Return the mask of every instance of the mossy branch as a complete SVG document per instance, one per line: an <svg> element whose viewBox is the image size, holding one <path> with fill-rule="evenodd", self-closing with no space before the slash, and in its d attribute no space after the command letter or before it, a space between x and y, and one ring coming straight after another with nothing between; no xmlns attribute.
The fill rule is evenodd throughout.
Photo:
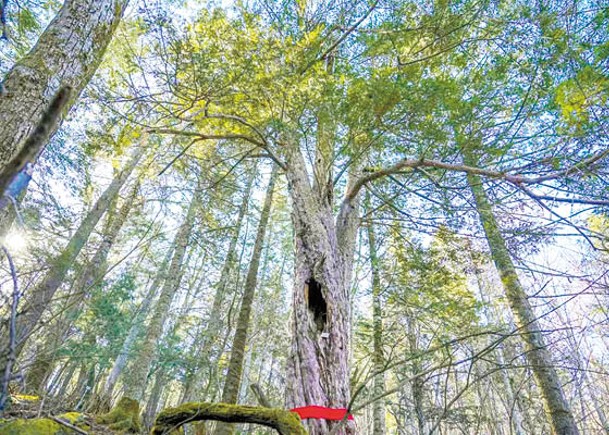
<svg viewBox="0 0 609 435"><path fill-rule="evenodd" d="M213 420L231 423L251 423L258 424L272 428L282 435L308 435L301 423L300 417L295 413L284 410L269 408L219 403L187 403L178 407L165 409L157 417L152 431L153 435L167 434L186 423L202 420Z"/></svg>

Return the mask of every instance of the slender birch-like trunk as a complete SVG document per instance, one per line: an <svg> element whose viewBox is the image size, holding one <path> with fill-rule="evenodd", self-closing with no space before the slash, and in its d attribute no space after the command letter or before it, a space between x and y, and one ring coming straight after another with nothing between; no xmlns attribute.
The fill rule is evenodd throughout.
<svg viewBox="0 0 609 435"><path fill-rule="evenodd" d="M468 171L467 180L474 197L476 208L488 242L492 258L499 274L510 306L527 348L527 358L532 370L541 394L548 420L552 429L552 433L558 435L578 435L579 431L563 391L563 387L544 339L539 323L517 274L515 267L496 219L493 213L491 204L485 191L479 175ZM472 166L476 166L478 162L472 150L467 147L463 147L464 164Z"/></svg>
<svg viewBox="0 0 609 435"><path fill-rule="evenodd" d="M166 276L166 271L173 254L173 250L169 250L145 296L137 312L119 353L106 380L101 394L100 394L102 402L110 402L117 382L127 364L130 353L134 346L141 328L144 326L154 299Z"/></svg>
<svg viewBox="0 0 609 435"><path fill-rule="evenodd" d="M266 233L270 217L275 181L278 170L278 166L273 166L272 172L262 210L249 266L244 286L244 290L232 347L228 370L221 399L222 403L237 404L239 392L242 379L242 373L251 315L258 279L259 265ZM229 435L234 433L234 424L219 423L216 428L215 435Z"/></svg>
<svg viewBox="0 0 609 435"><path fill-rule="evenodd" d="M372 389L374 397L380 397L385 391L385 386L383 344L382 308L380 295L381 291L381 282L380 277L379 262L376 245L376 238L373 223L369 221L368 226L368 234L369 250L372 278L373 331L373 369L375 373L374 381ZM373 435L385 435L385 410L384 401L381 399L373 403Z"/></svg>
<svg viewBox="0 0 609 435"><path fill-rule="evenodd" d="M167 377L165 375L162 370L157 370L154 376L154 380L153 385L151 389L150 396L148 400L143 414L143 418L144 426L148 428L152 426L155 417L159 408L159 405L164 387L167 381Z"/></svg>
<svg viewBox="0 0 609 435"><path fill-rule="evenodd" d="M426 425L427 421L424 408L425 396L425 387L424 378L417 376L423 370L421 362L419 358L414 358L412 362L412 370L411 374L414 378L411 382L411 391L414 410L416 421L417 433L420 435L426 434ZM412 312L407 313L407 328L409 352L415 356L419 352L419 346L417 322Z"/></svg>

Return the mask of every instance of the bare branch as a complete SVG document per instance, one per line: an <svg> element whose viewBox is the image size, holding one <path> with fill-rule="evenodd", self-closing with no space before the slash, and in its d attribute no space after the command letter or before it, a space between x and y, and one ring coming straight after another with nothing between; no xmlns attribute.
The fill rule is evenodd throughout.
<svg viewBox="0 0 609 435"><path fill-rule="evenodd" d="M423 167L427 167L452 171L469 173L495 179L504 180L517 186L536 184L569 176L590 168L599 161L609 155L609 148L587 159L581 161L568 168L545 175L532 178L519 175L512 175L504 171L489 170L481 168L460 164L452 164L430 159L405 159L389 167L380 169L372 172L360 178L346 194L345 200L352 200L359 192L364 185L374 180L406 170L410 170Z"/></svg>

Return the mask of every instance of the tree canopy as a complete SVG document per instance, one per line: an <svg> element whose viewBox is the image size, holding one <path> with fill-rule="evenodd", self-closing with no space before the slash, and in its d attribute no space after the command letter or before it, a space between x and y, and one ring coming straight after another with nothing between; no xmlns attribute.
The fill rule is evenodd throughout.
<svg viewBox="0 0 609 435"><path fill-rule="evenodd" d="M446 433L584 434L608 432L607 290L609 119L609 9L604 1L360 0L321 2L302 0L178 0L166 1L108 0L0 1L0 232L2 244L0 279L0 432L16 433L28 423L53 434L62 430L164 433L183 424L187 433L431 434ZM341 409L343 420L299 419L288 410L309 406Z"/></svg>

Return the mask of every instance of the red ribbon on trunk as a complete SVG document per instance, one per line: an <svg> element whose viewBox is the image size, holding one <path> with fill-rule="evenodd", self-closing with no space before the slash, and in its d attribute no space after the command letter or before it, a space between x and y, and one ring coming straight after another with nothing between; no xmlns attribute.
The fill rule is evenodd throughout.
<svg viewBox="0 0 609 435"><path fill-rule="evenodd" d="M348 410L345 408L330 408L319 406L307 406L290 409L290 411L298 414L301 419L310 419L308 418L331 420L343 420ZM347 418L349 420L353 420L353 417L350 413Z"/></svg>

